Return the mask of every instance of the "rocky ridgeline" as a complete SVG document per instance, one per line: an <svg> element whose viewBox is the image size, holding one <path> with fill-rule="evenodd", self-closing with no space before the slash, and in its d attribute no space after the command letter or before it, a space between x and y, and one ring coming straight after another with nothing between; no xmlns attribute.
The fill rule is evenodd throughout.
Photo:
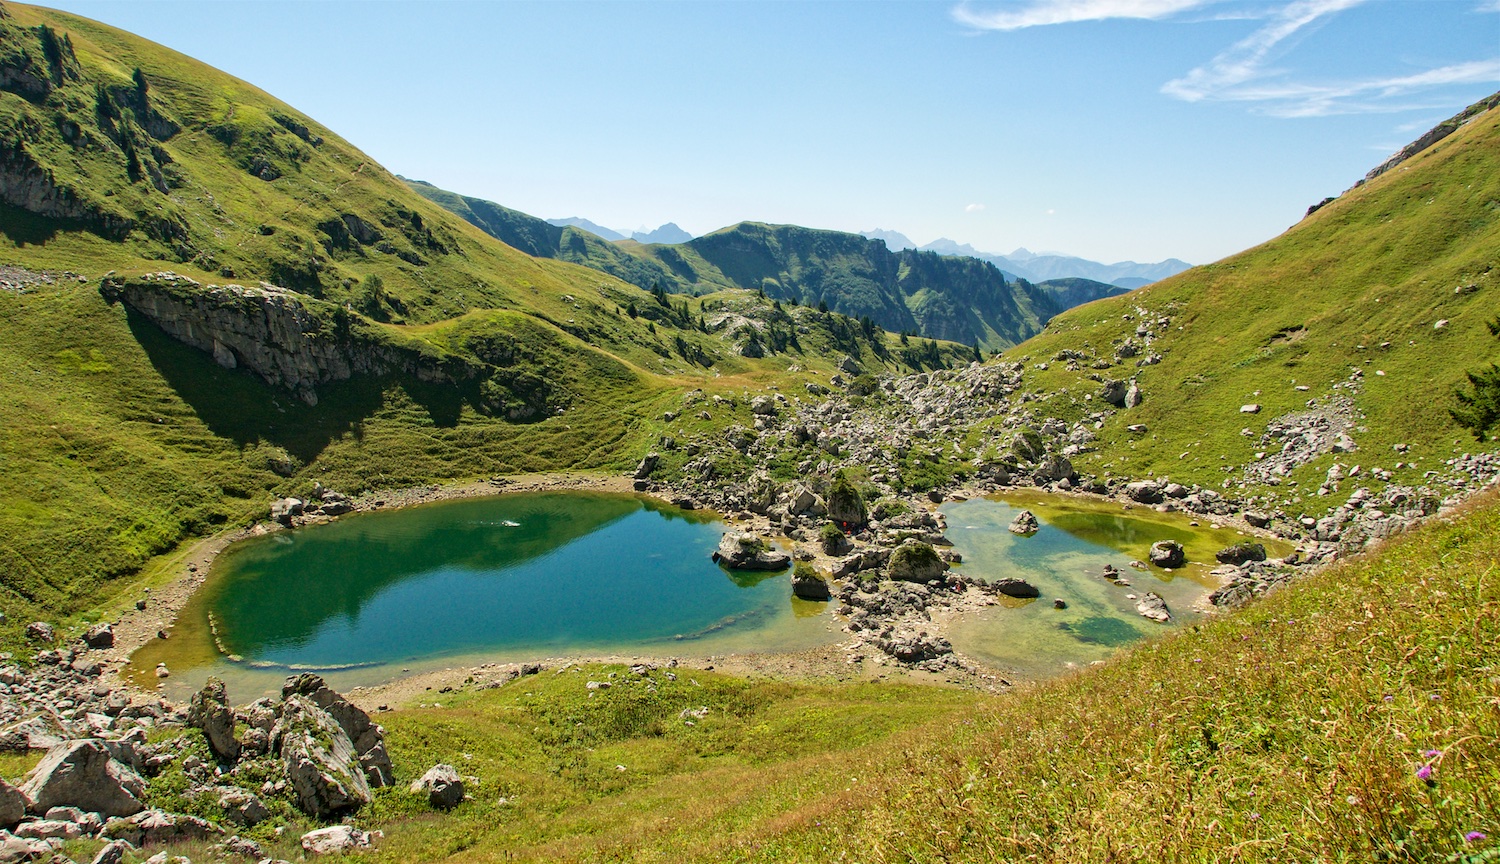
<svg viewBox="0 0 1500 864"><path fill-rule="evenodd" d="M38 652L32 670L1 666L0 746L9 751L45 750L42 760L19 787L0 780L0 861L42 860L65 861L57 852L68 839L95 838L107 841L95 862L118 862L138 850L188 840L218 839L222 853L268 861L257 844L234 833L269 821L280 826L294 819L334 820L349 817L371 801L372 789L390 786L395 778L380 725L313 674L287 678L279 700L263 699L231 709L223 683L213 679L184 707L108 685L88 646ZM346 825L334 825L304 834L302 847L314 855L368 847L376 837ZM462 780L447 766L437 766L412 786L437 806L450 807L464 798ZM169 802L192 813L162 809Z"/></svg>

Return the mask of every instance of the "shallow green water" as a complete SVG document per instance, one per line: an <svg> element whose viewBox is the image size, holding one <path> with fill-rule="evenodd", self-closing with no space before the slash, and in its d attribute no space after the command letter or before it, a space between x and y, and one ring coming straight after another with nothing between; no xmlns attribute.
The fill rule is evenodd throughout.
<svg viewBox="0 0 1500 864"><path fill-rule="evenodd" d="M1154 591L1165 599L1179 625L1202 617L1192 609L1215 584L1207 573L1214 565L1213 552L1246 538L1233 530L1190 525L1190 519L1179 514L1162 514L1146 509L1125 510L1118 504L1025 493L1007 500L976 499L944 506L951 540L964 559L958 573L987 578L1021 578L1038 587L1042 597L1029 601L1010 601L955 622L949 634L955 650L1025 677L1042 677L1109 657L1118 648L1170 628L1138 616L1132 596ZM1171 573L1151 566L1143 573L1127 566L1134 560L1145 561L1151 542L1173 539L1184 544L1190 564ZM1006 529L1021 509L1031 509L1042 521L1041 529L1031 537L1016 536ZM1106 564L1113 564L1132 585L1120 587L1098 575ZM1065 600L1066 609L1053 609L1053 599Z"/></svg>
<svg viewBox="0 0 1500 864"><path fill-rule="evenodd" d="M317 669L343 686L384 680L405 669L450 665L467 656L532 658L563 654L658 650L686 654L749 649L792 650L829 638L825 605L792 600L788 574L728 573L709 560L725 526L702 515L659 507L633 496L568 492L523 494L457 501L347 518L333 524L279 533L233 546L215 563L212 577L185 612L177 634L137 660L153 666L159 653L172 669L171 689L196 686L211 673L252 688L264 688L295 669ZM196 619L205 625L194 649L190 624ZM202 650L212 631L217 651Z"/></svg>

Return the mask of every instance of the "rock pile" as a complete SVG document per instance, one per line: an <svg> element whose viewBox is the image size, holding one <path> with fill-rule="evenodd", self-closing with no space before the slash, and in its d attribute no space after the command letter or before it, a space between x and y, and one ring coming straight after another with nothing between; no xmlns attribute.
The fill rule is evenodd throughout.
<svg viewBox="0 0 1500 864"><path fill-rule="evenodd" d="M287 679L280 701L262 699L235 711L230 707L223 683L212 678L183 709L151 697L134 697L101 681L101 665L80 648L41 651L30 673L13 666L0 667L0 722L7 722L0 739L6 749L45 749L47 754L19 787L0 781L0 860L52 857L60 843L82 837L108 840L103 860L121 860L131 849L184 840L198 840L227 834L224 826L251 827L272 817L275 806L293 806L319 820L349 815L370 800L370 788L391 784L392 770L381 727L313 674ZM168 772L187 787L177 793L197 806L223 814L214 821L147 807L149 784ZM179 730L178 734L149 743L148 732ZM206 748L184 734L189 728L201 730ZM247 842L231 837L225 848L242 848Z"/></svg>

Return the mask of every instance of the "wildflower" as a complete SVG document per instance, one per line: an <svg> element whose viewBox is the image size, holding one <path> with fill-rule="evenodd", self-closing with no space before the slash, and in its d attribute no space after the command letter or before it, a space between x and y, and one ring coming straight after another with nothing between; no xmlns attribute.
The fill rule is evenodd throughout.
<svg viewBox="0 0 1500 864"><path fill-rule="evenodd" d="M1260 815L1257 811L1252 811L1249 815L1249 819L1252 821L1257 821L1260 819ZM1477 833L1476 831L1472 833Z"/></svg>
<svg viewBox="0 0 1500 864"><path fill-rule="evenodd" d="M1434 749L1429 749L1424 754L1427 759L1435 759L1442 756L1442 751Z"/></svg>
<svg viewBox="0 0 1500 864"><path fill-rule="evenodd" d="M1471 831L1465 834L1465 841L1472 843L1487 839L1487 835L1479 831Z"/></svg>
<svg viewBox="0 0 1500 864"><path fill-rule="evenodd" d="M1394 697L1390 695L1383 696L1383 702L1390 703L1394 701Z"/></svg>
<svg viewBox="0 0 1500 864"><path fill-rule="evenodd" d="M1432 765L1428 763L1424 763L1415 771L1417 778L1430 785L1432 785L1431 777L1433 772Z"/></svg>

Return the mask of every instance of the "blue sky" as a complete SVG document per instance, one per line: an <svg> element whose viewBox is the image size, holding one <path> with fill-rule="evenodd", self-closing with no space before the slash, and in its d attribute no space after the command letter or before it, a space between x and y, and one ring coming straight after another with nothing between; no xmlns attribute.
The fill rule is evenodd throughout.
<svg viewBox="0 0 1500 864"><path fill-rule="evenodd" d="M944 236L985 251L1058 250L1106 261L1178 258L1202 264L1267 240L1298 220L1308 204L1339 192L1428 127L1500 88L1500 0L1003 0L999 2L422 2L68 2L50 4L136 32L244 78L322 122L395 172L545 217L580 216L624 230L674 221L697 235L745 219L856 231L878 227L902 231L920 244Z"/></svg>

